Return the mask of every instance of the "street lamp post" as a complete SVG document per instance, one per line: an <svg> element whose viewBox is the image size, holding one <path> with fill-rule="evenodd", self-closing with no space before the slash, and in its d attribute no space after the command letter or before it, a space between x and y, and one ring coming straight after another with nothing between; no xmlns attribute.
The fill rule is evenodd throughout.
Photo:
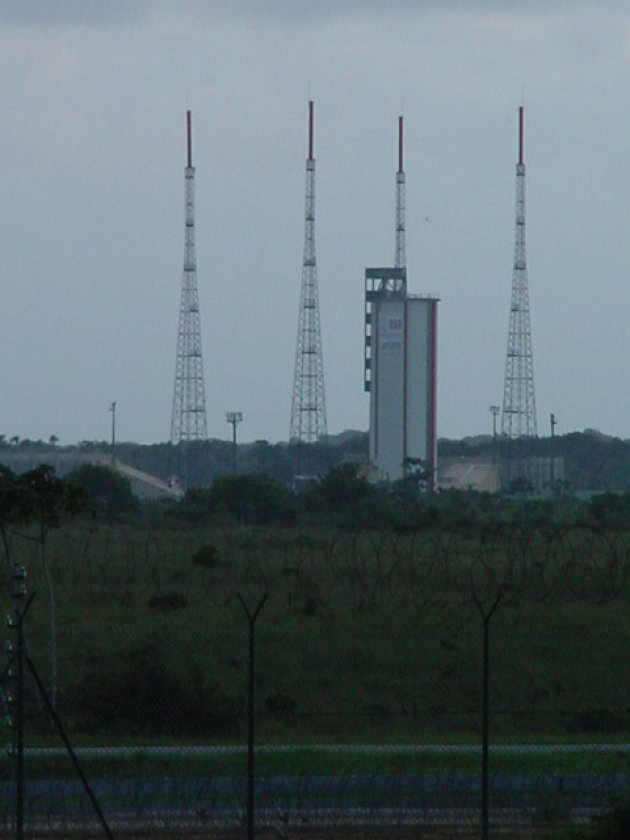
<svg viewBox="0 0 630 840"><path fill-rule="evenodd" d="M236 433L237 425L243 420L243 413L239 411L231 411L226 413L226 421L232 425L232 440L233 444L232 453L232 472L235 476L237 472L237 431Z"/></svg>

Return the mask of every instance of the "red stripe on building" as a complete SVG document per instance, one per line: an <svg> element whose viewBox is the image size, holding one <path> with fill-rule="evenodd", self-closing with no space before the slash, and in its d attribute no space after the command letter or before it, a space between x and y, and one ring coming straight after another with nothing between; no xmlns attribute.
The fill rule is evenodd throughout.
<svg viewBox="0 0 630 840"><path fill-rule="evenodd" d="M407 474L408 436L408 302L405 297L403 308L403 418L402 441L402 472L404 478Z"/></svg>
<svg viewBox="0 0 630 840"><path fill-rule="evenodd" d="M430 455L429 463L430 467L430 473L428 483L428 489L432 492L435 488L435 482L437 471L436 413L437 363L436 365L437 347L437 302L433 301L430 308L430 345L431 349L430 356L430 369L429 373L430 385L429 441Z"/></svg>

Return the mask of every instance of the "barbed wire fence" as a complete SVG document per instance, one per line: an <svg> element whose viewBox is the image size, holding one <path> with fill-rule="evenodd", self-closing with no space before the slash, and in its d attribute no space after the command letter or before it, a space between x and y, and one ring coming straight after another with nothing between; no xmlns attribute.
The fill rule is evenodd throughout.
<svg viewBox="0 0 630 840"><path fill-rule="evenodd" d="M244 830L252 791L247 779L247 632L237 598L256 604L265 592L270 596L257 633L257 754L255 793L257 823L288 837L325 824L329 830L388 825L388 837L404 836L411 826L469 826L487 836L494 826L579 821L610 808L630 785L627 644L624 615L629 599L630 540L625 533L586 526L534 526L520 523L430 528L413 531L277 531L228 528L205 535L181 533L175 538L124 526L62 530L51 545L51 572L59 604L65 603L71 618L59 629L58 650L69 651L60 681L59 708L76 740L100 744L77 749L107 818L120 827ZM91 822L90 810L58 747L30 747L26 744L25 817L27 825L57 830ZM15 776L9 755L2 764L2 824L7 832L14 823ZM24 700L33 741L49 741L47 724L31 688ZM33 622L28 634L33 660L46 659L45 622Z"/></svg>

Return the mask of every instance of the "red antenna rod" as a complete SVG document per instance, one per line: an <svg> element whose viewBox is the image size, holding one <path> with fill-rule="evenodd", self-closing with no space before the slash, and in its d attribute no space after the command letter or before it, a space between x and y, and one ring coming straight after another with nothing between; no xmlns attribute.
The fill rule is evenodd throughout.
<svg viewBox="0 0 630 840"><path fill-rule="evenodd" d="M191 127L191 111L187 109L187 164L188 168L192 168L192 150Z"/></svg>
<svg viewBox="0 0 630 840"><path fill-rule="evenodd" d="M523 163L523 117L524 107L519 105L519 164L522 165Z"/></svg>
<svg viewBox="0 0 630 840"><path fill-rule="evenodd" d="M403 172L403 116L399 116L399 165L398 172L401 173Z"/></svg>
<svg viewBox="0 0 630 840"><path fill-rule="evenodd" d="M311 100L309 100L309 135L308 158L309 160L313 160L313 140L314 122L313 118L314 106L314 102Z"/></svg>

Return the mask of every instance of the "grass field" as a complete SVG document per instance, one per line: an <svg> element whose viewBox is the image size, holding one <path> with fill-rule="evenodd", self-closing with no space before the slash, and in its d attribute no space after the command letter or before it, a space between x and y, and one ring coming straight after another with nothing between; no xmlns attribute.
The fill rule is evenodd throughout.
<svg viewBox="0 0 630 840"><path fill-rule="evenodd" d="M625 588L627 558L624 535L598 535L584 529L559 536L506 530L496 534L425 532L410 534L307 532L229 528L176 528L167 524L103 526L78 521L49 536L49 557L55 594L60 712L80 743L141 742L243 743L247 689L247 622L237 594L253 607L265 592L270 596L256 624L257 737L260 743L478 743L480 729L482 622L478 606L489 608L501 586L503 597L490 625L491 738L499 742L626 741L630 719L629 612ZM49 637L47 592L36 545L15 540L15 554L27 568L29 589L37 594L26 623L29 652L46 684L48 680ZM31 692L33 746L55 741Z"/></svg>
<svg viewBox="0 0 630 840"><path fill-rule="evenodd" d="M436 746L397 745L343 746L260 746L257 751L256 768L258 776L363 776L474 773L479 771L481 759L479 746L447 745ZM185 775L197 777L241 777L246 767L246 748L237 746L218 749L177 745L173 747L124 747L118 753L110 748L77 748L81 764L91 778L133 776L158 777ZM492 771L496 774L630 774L630 747L626 745L603 744L563 745L544 744L539 746L517 745L495 745L492 749ZM72 778L75 772L63 747L27 750L26 756L31 773L37 777Z"/></svg>

